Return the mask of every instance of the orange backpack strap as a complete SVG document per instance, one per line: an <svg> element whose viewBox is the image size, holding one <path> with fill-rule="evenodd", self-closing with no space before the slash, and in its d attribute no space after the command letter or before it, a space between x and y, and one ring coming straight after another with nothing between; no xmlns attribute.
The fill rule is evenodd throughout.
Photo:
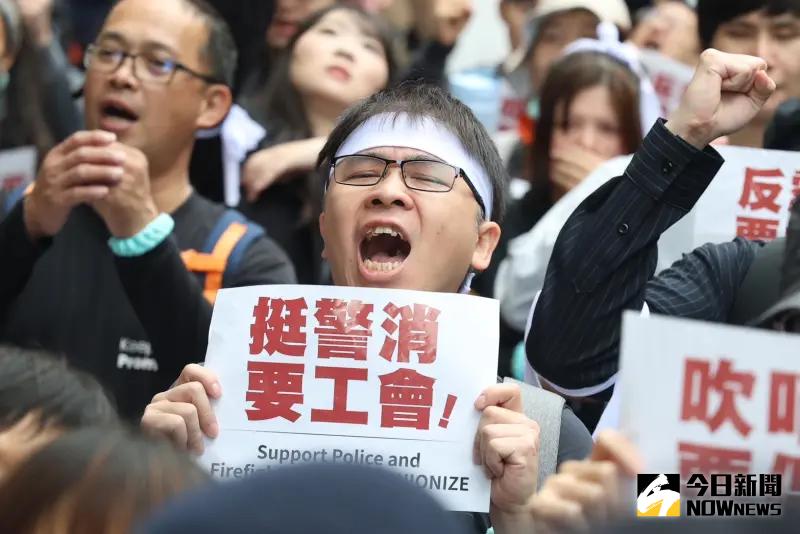
<svg viewBox="0 0 800 534"><path fill-rule="evenodd" d="M237 270L246 250L254 239L264 234L260 227L250 224L240 213L228 209L223 215L213 229L202 251L191 250L183 251L181 255L187 270L204 276L203 291L205 297L211 304L215 302L217 291L223 287L223 281L226 271Z"/></svg>

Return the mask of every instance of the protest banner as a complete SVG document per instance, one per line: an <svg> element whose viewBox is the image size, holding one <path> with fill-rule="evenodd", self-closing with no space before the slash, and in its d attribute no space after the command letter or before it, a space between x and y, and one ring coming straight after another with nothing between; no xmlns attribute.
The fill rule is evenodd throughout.
<svg viewBox="0 0 800 534"><path fill-rule="evenodd" d="M695 69L654 50L644 49L640 51L640 61L652 84L661 105L661 116L666 117L679 106L680 100L693 76Z"/></svg>
<svg viewBox="0 0 800 534"><path fill-rule="evenodd" d="M37 152L35 147L29 146L0 151L0 192L7 193L17 188L26 186L34 181L36 171L36 166Z"/></svg>
<svg viewBox="0 0 800 534"><path fill-rule="evenodd" d="M660 260L676 261L682 254L706 243L722 243L737 237L766 241L785 236L792 201L800 191L800 153L729 146L716 147L725 160L724 165L690 213L672 229L665 233L663 241L659 243Z"/></svg>
<svg viewBox="0 0 800 534"><path fill-rule="evenodd" d="M800 492L800 371L797 364L800 336L658 316L644 318L633 312L626 312L623 321L619 384L622 390L621 405L622 430L638 445L646 464L645 473L680 473L683 481L694 473L777 473L782 475L785 488Z"/></svg>
<svg viewBox="0 0 800 534"><path fill-rule="evenodd" d="M214 479L241 478L276 467L308 462L376 465L399 471L414 484L429 491L451 510L488 512L490 484L480 467L472 463L472 448L480 416L473 406L479 394L496 380L499 329L497 301L464 295L364 288L284 285L221 290L215 304L205 365L218 375L223 395L214 405L220 429L217 439L208 440L201 462Z"/></svg>
<svg viewBox="0 0 800 534"><path fill-rule="evenodd" d="M800 153L729 146L715 147L726 161L693 209L662 235L658 242L658 272L669 267L685 254L706 243L725 243L737 237L767 241L785 236L792 200L800 191ZM542 289L553 248L563 226L580 203L611 179L624 173L633 156L622 156L612 159L600 166L557 202L531 230L509 242L507 257L500 263L493 293L501 302L501 310L504 320L519 331L525 331L534 296Z"/></svg>

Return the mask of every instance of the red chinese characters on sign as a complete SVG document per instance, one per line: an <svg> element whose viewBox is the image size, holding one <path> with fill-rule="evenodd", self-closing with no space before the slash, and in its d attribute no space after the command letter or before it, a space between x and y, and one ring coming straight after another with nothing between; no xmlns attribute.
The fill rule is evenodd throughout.
<svg viewBox="0 0 800 534"><path fill-rule="evenodd" d="M792 492L800 492L800 456L791 456L780 453L776 455L773 467L771 473L778 473L783 475L783 481L786 487Z"/></svg>
<svg viewBox="0 0 800 534"><path fill-rule="evenodd" d="M364 425L368 424L368 412L360 411L353 411L348 409L348 388L350 381L368 381L368 369L327 367L319 366L315 368L315 379L330 379L334 381L334 397L332 409L311 409L311 422L342 423Z"/></svg>
<svg viewBox="0 0 800 534"><path fill-rule="evenodd" d="M363 361L367 360L367 351L368 341L371 335L372 321L370 317L374 307L372 304L365 304L360 301L348 301L333 299L319 299L317 303L317 309L314 315L319 325L313 330L318 336L318 358L345 358Z"/></svg>
<svg viewBox="0 0 800 534"><path fill-rule="evenodd" d="M305 356L306 342L306 318L305 313L308 308L304 298L289 300L260 297L253 311L253 322L250 329L251 340L249 352L253 355L257 355L265 351L270 355L277 354L300 357Z"/></svg>
<svg viewBox="0 0 800 534"><path fill-rule="evenodd" d="M686 479L693 473L702 473L706 474L717 473L746 473L750 471L751 457L751 452L747 450L731 449L680 442L678 448L681 478Z"/></svg>
<svg viewBox="0 0 800 534"><path fill-rule="evenodd" d="M0 183L2 183L2 191L9 193L21 187L25 181L25 175L9 175L4 178Z"/></svg>
<svg viewBox="0 0 800 534"><path fill-rule="evenodd" d="M667 116L669 111L664 103L669 101L671 98L674 90L675 80L665 73L659 73L652 81L654 90L659 97L659 99L662 104L662 112L663 116Z"/></svg>
<svg viewBox="0 0 800 534"><path fill-rule="evenodd" d="M745 239L754 240L770 241L777 238L780 221L776 219L768 219L749 217L743 217L739 216L736 221L737 223L737 236Z"/></svg>
<svg viewBox="0 0 800 534"><path fill-rule="evenodd" d="M249 385L246 397L248 404L246 411L249 420L284 419L295 423L302 415L296 408L303 404L303 395L305 364L280 360L306 357L307 328L317 337L317 356L320 360L347 359L355 362L367 362L368 345L372 335L374 304L330 298L316 298L311 327L307 323L307 305L305 299L271 298L261 297L253 308L252 322L250 326L250 354L275 357L277 361L252 361L248 363ZM381 325L386 334L379 355L388 362L430 364L436 362L440 310L423 304L397 305L389 302L383 309L387 316ZM435 378L421 374L412 369L401 368L380 376L381 427L429 430L434 400ZM364 368L317 365L312 376L307 377L315 387L325 387L325 381L332 381L332 401L326 406L310 407L310 422L368 425L369 414L348 403L348 393L355 388L354 382L368 382L369 372L364 363ZM439 427L447 428L457 400L455 395L449 394L439 421Z"/></svg>
<svg viewBox="0 0 800 534"><path fill-rule="evenodd" d="M263 362L249 361L248 366L249 382L246 400L252 404L252 408L246 410L248 420L266 420L282 418L294 423L302 414L294 410L294 405L303 403L303 381L304 365L295 363Z"/></svg>
<svg viewBox="0 0 800 534"><path fill-rule="evenodd" d="M421 304L416 304L400 307L390 302L383 310L390 316L382 324L382 328L390 335L386 337L379 355L388 361L392 361L395 356L398 363L410 363L411 353L416 353L419 364L430 364L436 360L438 335L438 318L441 310ZM390 337L397 334L397 339ZM399 318L399 322L391 321Z"/></svg>
<svg viewBox="0 0 800 534"><path fill-rule="evenodd" d="M739 433L746 437L753 429L739 414L736 404L737 397L751 398L754 387L755 377L754 373L737 372L733 370L731 360L721 359L716 370L712 371L710 362L705 360L687 359L685 363L682 399L681 419L685 421L698 420L706 423L713 433L726 421L730 421ZM721 398L716 411L712 412L713 403L709 402L712 394Z"/></svg>
<svg viewBox="0 0 800 534"><path fill-rule="evenodd" d="M385 428L404 427L415 428L421 430L428 430L430 426L430 416L434 393L433 386L435 379L428 377L410 369L399 369L393 372L379 377L381 382L380 393L380 402L382 406L381 427Z"/></svg>
<svg viewBox="0 0 800 534"><path fill-rule="evenodd" d="M737 216L737 236L753 240L772 240L776 238L780 221L775 217L781 210L778 200L783 189L782 182L784 176L780 169L760 169L746 168L743 190L738 203L742 208L746 208L751 212L762 212L757 216Z"/></svg>
<svg viewBox="0 0 800 534"><path fill-rule="evenodd" d="M747 168L745 172L745 180L741 197L739 201L739 205L744 208L748 208L752 210L758 210L765 209L777 214L781 210L777 200L782 190L781 180L785 177L780 169L772 169L764 170Z"/></svg>
<svg viewBox="0 0 800 534"><path fill-rule="evenodd" d="M768 427L769 433L794 433L798 427L797 415L798 393L797 383L800 376L793 373L783 372L773 372L771 376Z"/></svg>

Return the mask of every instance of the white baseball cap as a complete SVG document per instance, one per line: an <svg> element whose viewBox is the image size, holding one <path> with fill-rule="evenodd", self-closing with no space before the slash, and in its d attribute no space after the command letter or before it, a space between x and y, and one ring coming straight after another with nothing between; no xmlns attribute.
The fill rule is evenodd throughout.
<svg viewBox="0 0 800 534"><path fill-rule="evenodd" d="M598 17L600 23L611 23L623 31L630 31L632 24L630 14L627 6L624 0L539 0L535 8L531 11L522 45L512 52L504 64L503 69L507 74L513 85L518 88L529 87L529 77L525 64L535 42L541 23L551 15L562 12L576 10L586 10Z"/></svg>

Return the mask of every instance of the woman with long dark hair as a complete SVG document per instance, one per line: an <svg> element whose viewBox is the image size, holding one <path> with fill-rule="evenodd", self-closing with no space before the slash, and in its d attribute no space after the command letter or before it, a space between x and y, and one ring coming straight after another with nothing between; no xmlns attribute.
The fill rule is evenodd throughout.
<svg viewBox="0 0 800 534"><path fill-rule="evenodd" d="M529 163L531 187L526 194L510 206L503 227L503 233L491 268L484 274L478 285L490 292L498 264L506 256L508 241L530 230L558 200L604 162L616 156L634 152L642 139L640 104L640 79L626 64L606 53L589 51L583 51L566 55L555 63L543 83L540 96L540 114Z"/></svg>
<svg viewBox="0 0 800 534"><path fill-rule="evenodd" d="M293 261L300 283L314 283L324 280L319 254L321 248L316 235L315 205L318 187L309 184L318 153L340 114L354 103L386 87L393 78L395 67L390 30L380 18L353 7L335 6L317 13L303 24L276 65L263 94L242 103L248 112L266 128L267 134L260 151L253 154L246 164L243 179L245 198L241 208L246 215L263 226L271 237L284 247Z"/></svg>
<svg viewBox="0 0 800 534"><path fill-rule="evenodd" d="M504 299L508 296L502 292L495 293L495 282L500 264L507 255L510 241L530 231L556 202L607 160L634 152L642 141L641 79L628 64L606 52L584 50L567 54L554 64L545 79L540 92L540 114L529 163L531 187L524 196L509 207L502 233L491 267L476 280L482 293ZM531 302L527 300L527 307L521 306L519 316L509 317L501 314L501 367L510 372L511 353L523 336L522 330ZM528 296L528 289L517 285L513 291ZM504 287L508 287L508 281L504 278Z"/></svg>

